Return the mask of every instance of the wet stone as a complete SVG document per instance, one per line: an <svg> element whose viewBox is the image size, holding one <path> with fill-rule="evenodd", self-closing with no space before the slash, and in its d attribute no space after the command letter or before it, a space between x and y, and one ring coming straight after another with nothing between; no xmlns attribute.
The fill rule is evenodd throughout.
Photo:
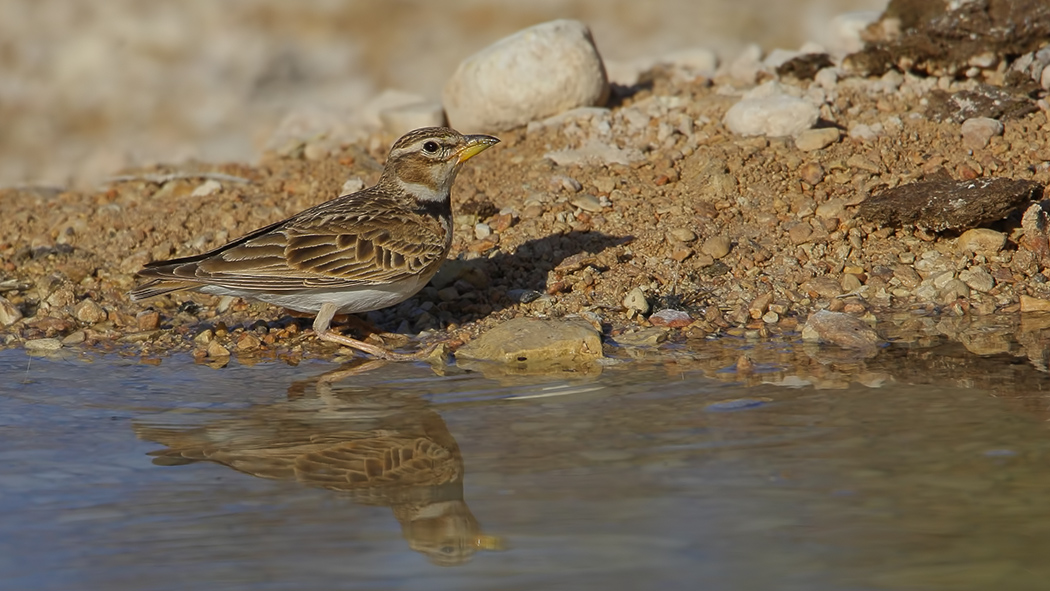
<svg viewBox="0 0 1050 591"><path fill-rule="evenodd" d="M1050 312L1050 300L1043 299L1025 295L1020 295L1020 310L1022 313L1033 312Z"/></svg>
<svg viewBox="0 0 1050 591"><path fill-rule="evenodd" d="M802 331L802 337L805 341L829 343L850 349L866 349L875 347L882 341L874 329L857 317L844 313L822 310L810 315Z"/></svg>
<svg viewBox="0 0 1050 591"><path fill-rule="evenodd" d="M912 183L884 191L870 198L860 205L858 216L862 219L885 226L898 226L909 224L934 231L961 230L1000 220L1024 203L1041 196L1044 187L1038 182L1001 178L966 181L931 181Z"/></svg>
<svg viewBox="0 0 1050 591"><path fill-rule="evenodd" d="M577 363L597 360L603 356L600 334L585 320L560 320L525 318L515 318L497 326L460 348L456 353L456 358L517 364L530 363Z"/></svg>
<svg viewBox="0 0 1050 591"><path fill-rule="evenodd" d="M155 310L147 310L138 313L136 316L136 322L137 326L140 331L148 331L157 329L159 327L160 319L160 314Z"/></svg>
<svg viewBox="0 0 1050 591"><path fill-rule="evenodd" d="M216 341L214 339L208 343L207 350L207 356L213 358L221 358L230 356L230 351Z"/></svg>
<svg viewBox="0 0 1050 591"><path fill-rule="evenodd" d="M991 274L981 267L975 267L973 268L964 270L959 273L959 279L966 284L969 288L979 292L986 293L995 287L995 281Z"/></svg>
<svg viewBox="0 0 1050 591"><path fill-rule="evenodd" d="M56 338L41 338L26 341L24 344L25 350L33 352L41 352L56 351L62 348L62 342Z"/></svg>
<svg viewBox="0 0 1050 591"><path fill-rule="evenodd" d="M104 309L91 299L84 299L75 306L74 314L78 321L88 324L94 324L105 320L107 315Z"/></svg>
<svg viewBox="0 0 1050 591"><path fill-rule="evenodd" d="M23 315L19 308L4 297L0 296L0 326L9 326L22 319Z"/></svg>
<svg viewBox="0 0 1050 591"><path fill-rule="evenodd" d="M693 322L692 317L687 312L671 309L664 309L656 312L649 317L649 322L655 326L664 326L672 328L679 328L687 326Z"/></svg>

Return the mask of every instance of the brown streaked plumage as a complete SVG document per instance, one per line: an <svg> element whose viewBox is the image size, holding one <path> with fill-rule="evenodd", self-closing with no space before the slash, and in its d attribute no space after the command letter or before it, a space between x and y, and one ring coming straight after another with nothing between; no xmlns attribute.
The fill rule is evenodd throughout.
<svg viewBox="0 0 1050 591"><path fill-rule="evenodd" d="M423 288L444 261L451 246L452 230L450 196L451 186L462 163L500 140L486 135L465 136L449 128L422 128L410 132L394 142L381 179L372 187L325 202L200 255L150 263L137 274L150 280L130 292L134 301L182 290L195 290L212 294L249 298L316 315L314 330L320 338L387 358L403 357L328 330L334 314L364 312L398 304Z"/></svg>

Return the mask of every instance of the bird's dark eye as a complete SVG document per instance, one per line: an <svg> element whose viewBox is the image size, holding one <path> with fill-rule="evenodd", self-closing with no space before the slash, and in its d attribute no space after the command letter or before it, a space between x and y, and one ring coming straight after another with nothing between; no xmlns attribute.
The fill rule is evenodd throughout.
<svg viewBox="0 0 1050 591"><path fill-rule="evenodd" d="M434 141L428 141L423 144L423 151L430 154L436 153L439 149L439 144Z"/></svg>

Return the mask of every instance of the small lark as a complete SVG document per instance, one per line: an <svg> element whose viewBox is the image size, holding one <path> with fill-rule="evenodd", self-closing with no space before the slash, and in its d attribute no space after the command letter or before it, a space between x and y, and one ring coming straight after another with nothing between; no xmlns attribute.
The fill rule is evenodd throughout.
<svg viewBox="0 0 1050 591"><path fill-rule="evenodd" d="M419 128L395 141L378 184L349 195L344 195L257 230L212 251L190 257L150 263L137 274L150 280L129 293L134 301L181 290L195 290L214 295L244 297L316 315L313 327L317 337L388 359L412 358L333 332L329 326L334 315L371 311L398 304L421 290L435 274L450 250L452 235L450 190L463 162L500 141L488 135L463 135L449 128Z"/></svg>

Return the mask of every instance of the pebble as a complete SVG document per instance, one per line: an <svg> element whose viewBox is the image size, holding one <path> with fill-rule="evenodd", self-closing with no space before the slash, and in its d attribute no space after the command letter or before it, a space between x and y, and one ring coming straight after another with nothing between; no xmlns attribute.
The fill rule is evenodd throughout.
<svg viewBox="0 0 1050 591"><path fill-rule="evenodd" d="M942 302L951 302L959 298L966 298L970 297L970 288L965 282L959 279L951 279L941 289L940 293Z"/></svg>
<svg viewBox="0 0 1050 591"><path fill-rule="evenodd" d="M1050 90L1050 65L1046 65L1043 69L1040 76L1040 85L1045 89Z"/></svg>
<svg viewBox="0 0 1050 591"><path fill-rule="evenodd" d="M230 351L215 340L211 340L208 344L206 351L207 351L207 356L213 358L221 358L230 356Z"/></svg>
<svg viewBox="0 0 1050 591"><path fill-rule="evenodd" d="M844 273L840 282L843 292L848 293L854 292L862 287L862 283L857 275L849 273Z"/></svg>
<svg viewBox="0 0 1050 591"><path fill-rule="evenodd" d="M352 177L345 181L340 190L340 195L346 195L354 193L365 188L365 181L358 177Z"/></svg>
<svg viewBox="0 0 1050 591"><path fill-rule="evenodd" d="M707 238L700 247L701 252L717 260L722 258L730 252L732 245L731 240L726 236L719 235Z"/></svg>
<svg viewBox="0 0 1050 591"><path fill-rule="evenodd" d="M881 130L881 125L879 124L870 125L864 124L857 124L849 128L849 137L852 139L864 142L872 142L876 140L880 134Z"/></svg>
<svg viewBox="0 0 1050 591"><path fill-rule="evenodd" d="M105 320L107 317L106 311L90 298L86 298L77 304L74 309L74 314L78 321L88 324L94 324Z"/></svg>
<svg viewBox="0 0 1050 591"><path fill-rule="evenodd" d="M496 326L462 347L456 353L457 362L465 359L491 361L516 364L534 363L573 364L594 361L603 357L600 332L583 319L562 320L527 318L516 318Z"/></svg>
<svg viewBox="0 0 1050 591"><path fill-rule="evenodd" d="M775 324L779 322L780 318L779 313L772 311L767 311L762 317L762 321L766 324Z"/></svg>
<svg viewBox="0 0 1050 591"><path fill-rule="evenodd" d="M250 332L245 332L237 339L236 347L238 351L249 351L257 349L261 346L261 340L256 336Z"/></svg>
<svg viewBox="0 0 1050 591"><path fill-rule="evenodd" d="M881 339L875 331L862 320L849 314L824 310L820 310L809 317L801 332L803 341L831 343L847 349L871 349L880 343Z"/></svg>
<svg viewBox="0 0 1050 591"><path fill-rule="evenodd" d="M961 133L963 140L965 146L971 150L983 148L987 146L993 136L999 136L1003 134L1004 130L1003 124L998 120L986 117L977 117L964 120L961 126Z"/></svg>
<svg viewBox="0 0 1050 591"><path fill-rule="evenodd" d="M670 329L665 326L652 326L633 332L621 334L615 337L615 341L620 345L637 347L648 346L656 346L667 340Z"/></svg>
<svg viewBox="0 0 1050 591"><path fill-rule="evenodd" d="M823 180L825 172L822 166L816 162L809 162L800 167L799 172L799 176L803 181L812 186L819 184Z"/></svg>
<svg viewBox="0 0 1050 591"><path fill-rule="evenodd" d="M528 28L500 40L461 62L443 89L443 103L451 126L463 130L498 130L516 127L578 107L604 104L608 97L609 88L601 58L588 28L583 22L572 20L555 20Z"/></svg>
<svg viewBox="0 0 1050 591"><path fill-rule="evenodd" d="M748 84L753 84L756 80L758 74L762 67L761 61L762 55L762 48L756 44L750 44L728 65L727 69L730 76L736 80Z"/></svg>
<svg viewBox="0 0 1050 591"><path fill-rule="evenodd" d="M378 114L384 130L394 136L400 136L412 130L424 127L439 127L447 125L443 105L437 101L423 101L414 103L381 109Z"/></svg>
<svg viewBox="0 0 1050 591"><path fill-rule="evenodd" d="M63 345L59 339L55 338L41 338L29 340L24 343L24 348L28 351L55 351L61 349Z"/></svg>
<svg viewBox="0 0 1050 591"><path fill-rule="evenodd" d="M628 292L623 301L623 304L627 309L636 311L639 313L644 314L648 313L650 309L650 305L643 290L639 287L636 287L629 292Z"/></svg>
<svg viewBox="0 0 1050 591"><path fill-rule="evenodd" d="M220 182L214 179L209 179L196 187L191 193L191 197L206 197L214 194L221 190L222 186Z"/></svg>
<svg viewBox="0 0 1050 591"><path fill-rule="evenodd" d="M160 319L160 313L154 310L146 310L136 314L136 322L137 326L140 331L148 331L157 329L159 327Z"/></svg>
<svg viewBox="0 0 1050 591"><path fill-rule="evenodd" d="M801 132L795 139L795 145L799 150L807 152L822 149L840 140L841 134L840 130L836 128L822 128L818 129L809 129Z"/></svg>
<svg viewBox="0 0 1050 591"><path fill-rule="evenodd" d="M973 268L964 270L959 273L959 279L965 283L969 288L982 293L986 293L995 287L995 281L991 274L986 271L983 267L975 267Z"/></svg>
<svg viewBox="0 0 1050 591"><path fill-rule="evenodd" d="M680 328L692 324L693 320L689 314L683 311L668 309L664 309L656 312L649 317L649 322L655 326L663 326L671 328Z"/></svg>
<svg viewBox="0 0 1050 591"><path fill-rule="evenodd" d="M488 224L479 222L474 225L474 232L475 238L480 240L485 239L492 235L492 229Z"/></svg>
<svg viewBox="0 0 1050 591"><path fill-rule="evenodd" d="M590 193L584 193L574 196L570 201L571 204L585 211L595 213L602 211L603 207L599 199Z"/></svg>
<svg viewBox="0 0 1050 591"><path fill-rule="evenodd" d="M813 127L819 116L819 108L806 101L781 92L777 83L769 82L753 89L729 109L724 117L724 123L730 131L739 135L752 136L762 135L772 137L795 136Z"/></svg>
<svg viewBox="0 0 1050 591"><path fill-rule="evenodd" d="M78 330L71 333L62 339L61 342L64 346L81 344L86 341L86 332L82 330Z"/></svg>
<svg viewBox="0 0 1050 591"><path fill-rule="evenodd" d="M1027 312L1050 312L1050 300L1042 299L1026 295L1020 295L1020 310L1022 313Z"/></svg>
<svg viewBox="0 0 1050 591"><path fill-rule="evenodd" d="M0 296L0 326L9 326L22 319L23 315L19 308L2 296Z"/></svg>
<svg viewBox="0 0 1050 591"><path fill-rule="evenodd" d="M687 228L678 228L670 230L671 237L680 242L691 242L697 239L696 233Z"/></svg>
<svg viewBox="0 0 1050 591"><path fill-rule="evenodd" d="M997 253L1002 250L1006 243L1007 238L1006 234L987 228L976 228L965 231L959 238L956 243L956 249L962 254L976 253L981 254L988 255Z"/></svg>

